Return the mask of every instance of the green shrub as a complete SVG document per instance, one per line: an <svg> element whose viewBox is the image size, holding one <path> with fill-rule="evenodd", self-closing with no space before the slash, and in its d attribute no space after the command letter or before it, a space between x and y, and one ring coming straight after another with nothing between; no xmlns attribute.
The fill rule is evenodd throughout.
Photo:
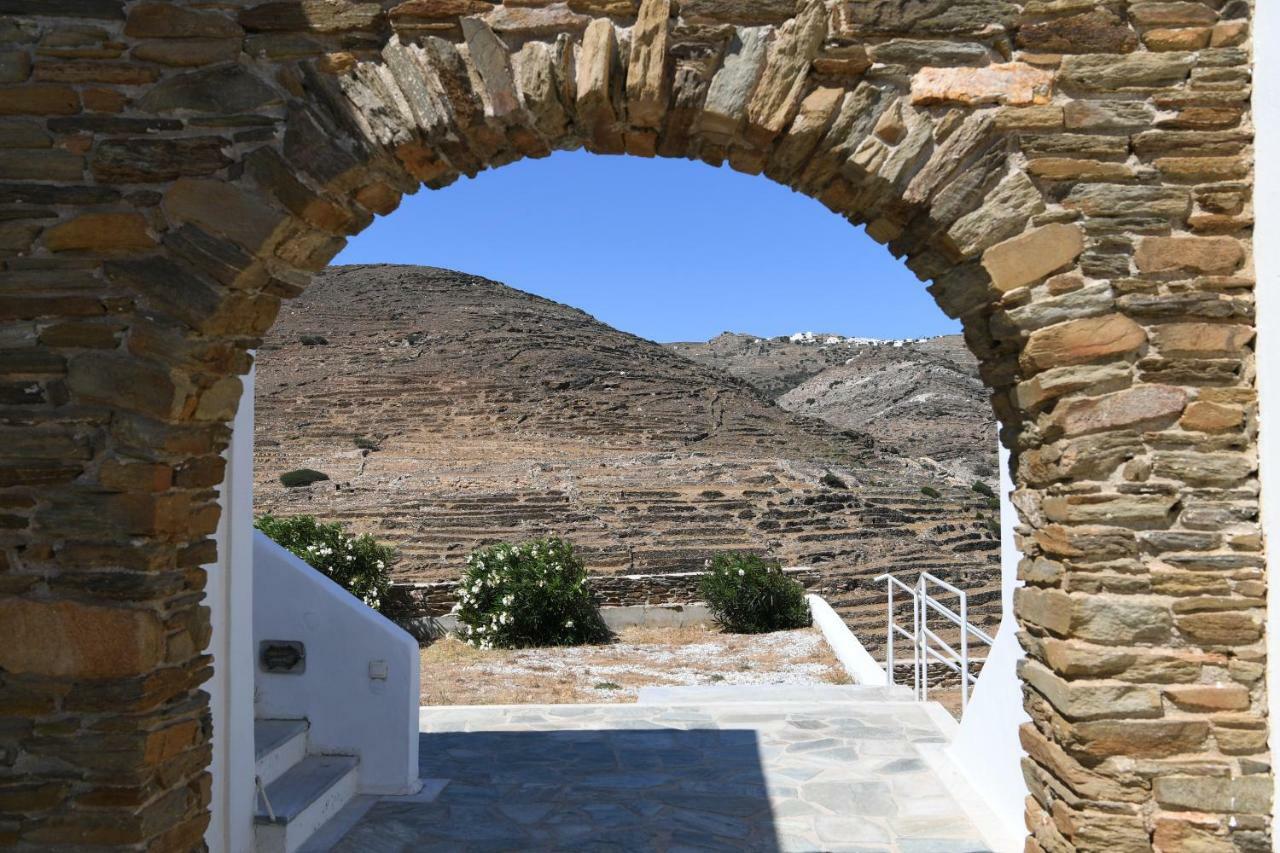
<svg viewBox="0 0 1280 853"><path fill-rule="evenodd" d="M928 497L936 499L941 497L941 493L935 488L929 486L921 487L921 493Z"/></svg>
<svg viewBox="0 0 1280 853"><path fill-rule="evenodd" d="M378 543L368 534L357 536L347 533L336 523L324 523L311 516L276 517L265 513L254 522L257 529L359 598L372 609L384 612L391 585L389 567L396 555L392 548Z"/></svg>
<svg viewBox="0 0 1280 853"><path fill-rule="evenodd" d="M465 571L458 588L458 602L454 608L462 640L484 649L576 645L606 641L610 636L586 583L586 570L568 543L556 537L513 545L504 543L475 551L468 557Z"/></svg>
<svg viewBox="0 0 1280 853"><path fill-rule="evenodd" d="M848 486L846 482L832 472L828 471L820 479L821 484L833 489L847 490Z"/></svg>
<svg viewBox="0 0 1280 853"><path fill-rule="evenodd" d="M812 624L803 586L783 574L780 564L766 561L757 555L720 553L710 561L707 572L700 582L700 592L716 621L724 630L734 633L760 633L804 627Z"/></svg>
<svg viewBox="0 0 1280 853"><path fill-rule="evenodd" d="M354 445L359 449L371 451L376 451L380 449L378 442L374 439L366 437L355 437L353 440Z"/></svg>
<svg viewBox="0 0 1280 853"><path fill-rule="evenodd" d="M988 498L994 498L996 493L985 483L981 481L975 481L972 486L973 491Z"/></svg>
<svg viewBox="0 0 1280 853"><path fill-rule="evenodd" d="M290 488L308 486L316 482L325 481L330 479L328 475L312 469L296 469L279 475L279 480L284 486Z"/></svg>

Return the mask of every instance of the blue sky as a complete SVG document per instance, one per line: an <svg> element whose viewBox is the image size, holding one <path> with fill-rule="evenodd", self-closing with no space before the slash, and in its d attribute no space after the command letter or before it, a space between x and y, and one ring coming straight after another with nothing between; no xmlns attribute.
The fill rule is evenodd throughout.
<svg viewBox="0 0 1280 853"><path fill-rule="evenodd" d="M352 240L334 263L405 263L446 267L479 275L585 310L612 326L658 341L704 340L726 330L772 336L807 330L881 338L929 336L959 331L958 324L945 317L919 281L886 249L817 202L764 178L691 161L597 156L580 151L554 153L550 158L520 161L438 191L422 190Z"/></svg>

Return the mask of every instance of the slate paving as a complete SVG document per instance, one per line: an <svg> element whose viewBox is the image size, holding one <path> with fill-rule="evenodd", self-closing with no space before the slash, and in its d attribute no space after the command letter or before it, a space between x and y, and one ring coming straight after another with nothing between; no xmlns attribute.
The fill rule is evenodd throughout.
<svg viewBox="0 0 1280 853"><path fill-rule="evenodd" d="M379 800L332 849L346 853L418 851L893 851L897 853L974 853L988 849L966 814L921 757L920 747L946 740L923 706L908 702L804 701L755 703L740 700L713 704L424 708L421 717L420 764L422 777L450 780L433 802Z"/></svg>

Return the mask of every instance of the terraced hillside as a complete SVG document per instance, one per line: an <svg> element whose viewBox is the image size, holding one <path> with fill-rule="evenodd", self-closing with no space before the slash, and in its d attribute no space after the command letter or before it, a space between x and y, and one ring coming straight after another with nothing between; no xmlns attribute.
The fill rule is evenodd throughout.
<svg viewBox="0 0 1280 853"><path fill-rule="evenodd" d="M555 533L572 539L594 573L692 571L717 550L753 550L824 569L831 595L855 623L868 625L868 640L882 632L882 592L867 595L867 580L884 570L913 575L925 566L983 594L998 587L996 545L984 499L937 465L904 457L859 432L784 411L747 383L686 359L670 349L603 326L584 313L480 278L430 267L361 266L331 268L286 309L259 353L255 497L258 511L316 514L372 533L400 549L394 575L403 581L456 578L465 555L478 544ZM318 470L331 478L306 487L284 488L277 476L300 467Z"/></svg>
<svg viewBox="0 0 1280 853"><path fill-rule="evenodd" d="M959 335L896 341L853 339L827 334L801 334L774 339L726 332L709 341L670 344L681 355L747 381L788 412L820 417L837 427L858 430L910 457L932 459L963 480L981 480L994 489L997 484L996 426L976 362Z"/></svg>

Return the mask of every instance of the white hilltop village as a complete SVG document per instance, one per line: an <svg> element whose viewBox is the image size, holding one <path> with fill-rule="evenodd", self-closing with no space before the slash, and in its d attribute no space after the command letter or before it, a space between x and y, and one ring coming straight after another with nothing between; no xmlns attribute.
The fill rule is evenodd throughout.
<svg viewBox="0 0 1280 853"><path fill-rule="evenodd" d="M843 345L874 346L886 346L901 347L908 344L923 343L932 339L927 337L898 339L884 339L864 337L848 337L835 334L817 333L810 331L800 331L787 336L788 342L800 344L812 344L824 346Z"/></svg>

